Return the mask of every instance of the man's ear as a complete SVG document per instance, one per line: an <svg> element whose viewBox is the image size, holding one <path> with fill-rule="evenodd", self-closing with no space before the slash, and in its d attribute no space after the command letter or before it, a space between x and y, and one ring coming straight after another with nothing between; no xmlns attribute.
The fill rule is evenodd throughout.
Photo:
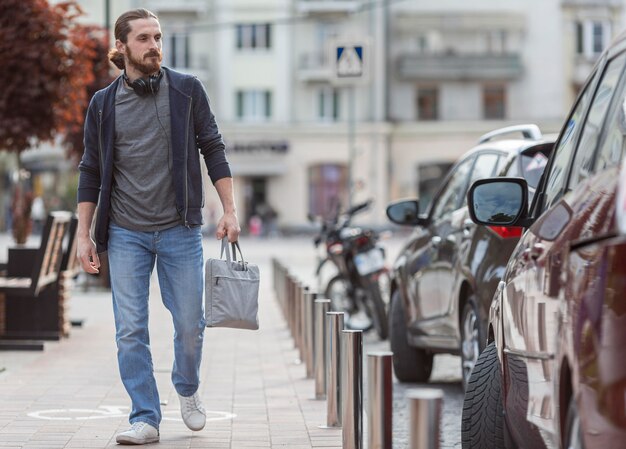
<svg viewBox="0 0 626 449"><path fill-rule="evenodd" d="M116 49L117 49L119 53L125 54L125 48L127 46L118 39L115 42Z"/></svg>

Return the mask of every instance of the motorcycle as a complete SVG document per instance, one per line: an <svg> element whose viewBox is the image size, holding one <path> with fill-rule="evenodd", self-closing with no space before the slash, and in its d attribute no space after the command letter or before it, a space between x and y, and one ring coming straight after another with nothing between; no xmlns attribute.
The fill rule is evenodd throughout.
<svg viewBox="0 0 626 449"><path fill-rule="evenodd" d="M338 271L328 282L324 290L326 297L331 300L331 310L345 313L345 323L347 328L366 330L374 326L380 339L387 339L389 331L386 308L386 304L381 293L381 285L387 273L384 248L379 245L379 234L373 230L349 225L353 216L368 209L372 200L351 207L341 214L338 206L336 212L329 220L323 220L320 232L313 240L317 249L323 242L325 252L316 269L316 276L320 279L322 268L330 261ZM359 325L357 317L366 315L367 323Z"/></svg>

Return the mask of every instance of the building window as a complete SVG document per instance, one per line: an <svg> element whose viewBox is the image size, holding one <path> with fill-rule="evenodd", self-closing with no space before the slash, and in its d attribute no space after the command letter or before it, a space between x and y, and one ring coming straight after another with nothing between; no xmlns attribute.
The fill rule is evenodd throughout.
<svg viewBox="0 0 626 449"><path fill-rule="evenodd" d="M506 92L504 86L485 86L483 89L483 103L484 119L502 119L506 118Z"/></svg>
<svg viewBox="0 0 626 449"><path fill-rule="evenodd" d="M603 51L604 45L604 28L602 23L594 22L592 25L592 50L593 54L599 54Z"/></svg>
<svg viewBox="0 0 626 449"><path fill-rule="evenodd" d="M270 118L272 114L271 102L272 98L271 91L267 90L242 90L237 91L236 98L237 103L236 108L238 119L248 121L264 121Z"/></svg>
<svg viewBox="0 0 626 449"><path fill-rule="evenodd" d="M271 48L271 24L240 24L236 26L237 39L236 37L236 44L238 49L256 49L263 48L267 49Z"/></svg>
<svg viewBox="0 0 626 449"><path fill-rule="evenodd" d="M576 28L576 53L579 54L583 54L584 52L584 27L582 22L578 22L575 24Z"/></svg>
<svg viewBox="0 0 626 449"><path fill-rule="evenodd" d="M576 43L576 54L591 58L595 58L607 47L610 41L610 35L611 29L610 22L606 21L581 21L575 23Z"/></svg>
<svg viewBox="0 0 626 449"><path fill-rule="evenodd" d="M422 87L418 89L417 98L418 120L439 120L438 101L438 87Z"/></svg>
<svg viewBox="0 0 626 449"><path fill-rule="evenodd" d="M164 43L166 47L164 50L164 55L167 59L167 65L173 68L190 68L190 50L189 35L186 33L174 33L164 39Z"/></svg>
<svg viewBox="0 0 626 449"><path fill-rule="evenodd" d="M338 164L322 164L309 167L309 212L313 215L328 218L332 218L337 211L337 208L345 208L348 192L348 171L346 166Z"/></svg>
<svg viewBox="0 0 626 449"><path fill-rule="evenodd" d="M321 121L337 121L339 117L339 104L340 98L338 89L330 87L324 87L319 90L318 95L318 116Z"/></svg>

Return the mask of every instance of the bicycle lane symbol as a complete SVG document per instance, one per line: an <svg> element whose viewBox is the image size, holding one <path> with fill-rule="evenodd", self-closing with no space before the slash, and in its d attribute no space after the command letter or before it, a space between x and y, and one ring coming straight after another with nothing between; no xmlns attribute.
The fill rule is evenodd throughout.
<svg viewBox="0 0 626 449"><path fill-rule="evenodd" d="M32 418L46 420L69 421L75 420L78 421L103 419L120 418L128 416L129 407L123 406L101 406L96 409L82 409L78 408L62 409L50 409L31 412L26 415ZM216 421L234 419L236 415L228 412L212 411L206 411L207 417L206 421ZM163 413L163 420L183 422L180 416L180 410L170 410Z"/></svg>

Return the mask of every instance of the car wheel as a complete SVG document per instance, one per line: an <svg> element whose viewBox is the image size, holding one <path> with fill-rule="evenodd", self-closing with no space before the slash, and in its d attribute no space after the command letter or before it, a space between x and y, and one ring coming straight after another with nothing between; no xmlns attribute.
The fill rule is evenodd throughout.
<svg viewBox="0 0 626 449"><path fill-rule="evenodd" d="M410 346L407 339L406 321L402 299L399 291L395 291L391 300L391 308L389 316L390 324L390 344L393 355L392 359L395 374L398 380L402 382L427 382L431 374L433 362L433 354L429 353L424 350Z"/></svg>
<svg viewBox="0 0 626 449"><path fill-rule="evenodd" d="M565 438L563 447L566 449L584 449L580 420L575 400L571 398L569 405L564 437Z"/></svg>
<svg viewBox="0 0 626 449"><path fill-rule="evenodd" d="M504 449L504 411L501 392L501 374L495 345L492 341L480 355L470 377L465 394L462 415L462 449Z"/></svg>
<svg viewBox="0 0 626 449"><path fill-rule="evenodd" d="M467 385L472 371L477 361L479 355L485 347L486 338L476 304L476 299L474 295L471 295L463 308L460 325L461 343L460 351L461 355L462 371L462 381L464 390L467 389Z"/></svg>

